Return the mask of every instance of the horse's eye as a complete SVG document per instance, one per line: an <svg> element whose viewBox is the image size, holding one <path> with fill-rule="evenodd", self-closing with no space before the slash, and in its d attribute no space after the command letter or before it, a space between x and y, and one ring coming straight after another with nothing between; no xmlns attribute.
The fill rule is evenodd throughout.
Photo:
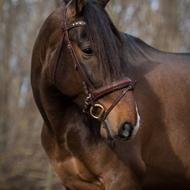
<svg viewBox="0 0 190 190"><path fill-rule="evenodd" d="M93 54L93 50L90 48L89 48L82 49L83 52L88 55L92 55Z"/></svg>

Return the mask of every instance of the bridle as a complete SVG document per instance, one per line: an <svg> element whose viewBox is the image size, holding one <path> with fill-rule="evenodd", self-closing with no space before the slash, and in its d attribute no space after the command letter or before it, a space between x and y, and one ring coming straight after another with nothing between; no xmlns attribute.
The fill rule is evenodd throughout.
<svg viewBox="0 0 190 190"><path fill-rule="evenodd" d="M127 93L129 91L134 90L134 89L136 82L135 82L128 78L114 82L110 84L99 88L95 88L91 81L89 79L85 71L77 57L76 53L69 38L69 31L77 27L83 27L87 24L82 20L76 21L69 25L67 25L67 21L66 14L67 7L66 6L64 13L64 21L63 25L64 37L63 42L66 43L67 48L72 58L75 68L78 72L80 77L82 80L84 90L86 98L85 98L83 111L86 113L90 114L93 118L98 120L101 122L105 122L106 119L109 114ZM114 92L121 90L122 90L120 95L115 99L110 107L106 110L104 106L102 104L98 103L98 100ZM110 131L110 129L107 130Z"/></svg>

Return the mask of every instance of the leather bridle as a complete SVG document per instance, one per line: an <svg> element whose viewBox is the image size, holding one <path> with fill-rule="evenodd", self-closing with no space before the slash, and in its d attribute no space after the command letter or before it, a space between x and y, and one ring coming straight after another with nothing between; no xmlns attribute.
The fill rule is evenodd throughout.
<svg viewBox="0 0 190 190"><path fill-rule="evenodd" d="M84 90L86 98L85 99L83 112L90 114L93 118L99 120L100 122L104 122L109 114L113 109L121 100L127 93L129 91L133 90L135 86L136 82L135 82L128 78L114 82L110 84L99 88L95 88L94 86L87 75L78 58L77 57L76 53L69 38L69 31L77 27L83 27L87 24L84 21L80 20L81 21L76 21L69 25L67 24L66 11L65 9L64 18L63 28L64 34L64 38L62 43L66 43L67 47L68 50L72 58L75 68L78 72L80 77L82 80ZM120 95L115 99L110 107L106 110L104 106L97 101L99 100L107 95L120 90L122 90Z"/></svg>

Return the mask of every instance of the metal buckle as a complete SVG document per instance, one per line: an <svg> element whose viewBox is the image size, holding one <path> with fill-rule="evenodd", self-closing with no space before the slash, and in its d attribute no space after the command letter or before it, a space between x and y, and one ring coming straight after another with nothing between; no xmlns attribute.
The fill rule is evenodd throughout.
<svg viewBox="0 0 190 190"><path fill-rule="evenodd" d="M91 106L90 109L90 115L94 118L98 120L100 120L103 116L105 112L105 108L100 104L95 104Z"/></svg>

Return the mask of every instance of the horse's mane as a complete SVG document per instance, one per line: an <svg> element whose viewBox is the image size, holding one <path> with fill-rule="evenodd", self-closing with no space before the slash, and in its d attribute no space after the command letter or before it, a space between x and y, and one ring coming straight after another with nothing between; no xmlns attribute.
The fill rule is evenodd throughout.
<svg viewBox="0 0 190 190"><path fill-rule="evenodd" d="M122 46L122 42L121 37L119 32L111 21L108 15L104 9L92 1L92 2L88 2L84 8L83 13L84 20L86 21L87 25L88 36L90 40L94 50L98 58L99 65L99 69L102 74L104 78L109 80L104 82L110 82L110 80L113 80L121 76L121 70L122 72L120 57L120 47Z"/></svg>

